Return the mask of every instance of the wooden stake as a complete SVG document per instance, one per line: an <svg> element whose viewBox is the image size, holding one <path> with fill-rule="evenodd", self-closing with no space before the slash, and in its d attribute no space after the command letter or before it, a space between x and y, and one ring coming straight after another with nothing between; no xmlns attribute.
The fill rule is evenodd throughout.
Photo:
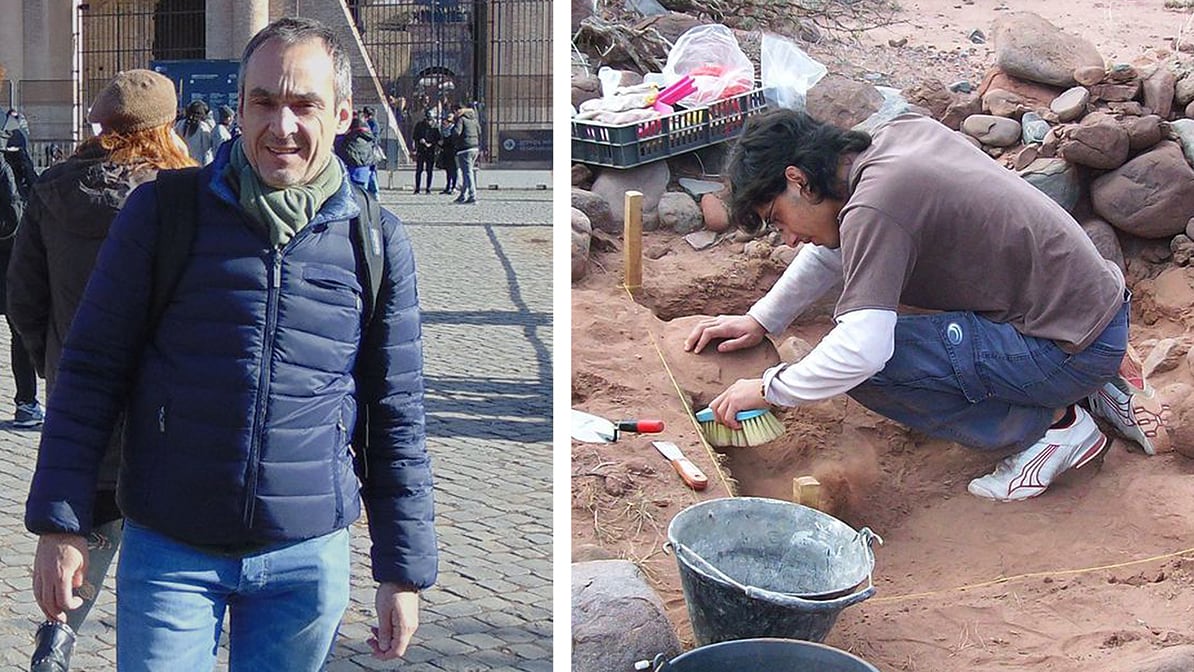
<svg viewBox="0 0 1194 672"><path fill-rule="evenodd" d="M820 509L821 505L820 484L818 480L811 476L801 476L793 479L793 502L816 509Z"/></svg>
<svg viewBox="0 0 1194 672"><path fill-rule="evenodd" d="M631 290L640 288L642 283L642 207L643 193L636 191L626 191L625 195L624 208L624 284Z"/></svg>

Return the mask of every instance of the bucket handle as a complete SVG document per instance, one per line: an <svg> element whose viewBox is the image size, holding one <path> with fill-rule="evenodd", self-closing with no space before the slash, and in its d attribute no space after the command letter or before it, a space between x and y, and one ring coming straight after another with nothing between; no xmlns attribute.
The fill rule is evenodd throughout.
<svg viewBox="0 0 1194 672"><path fill-rule="evenodd" d="M836 611L868 599L876 592L872 579L872 574L868 573L865 588L852 594L830 600L809 600L793 594L775 592L752 586L746 586L731 578L710 563L693 550L679 543L669 541L664 544L665 553L674 550L678 556L684 555L690 560L695 560L707 574L739 590L753 599L762 599L786 607L798 607L804 610L816 612ZM859 533L858 538L865 544L867 551L871 554L871 544L876 540L883 544L881 537L864 527Z"/></svg>

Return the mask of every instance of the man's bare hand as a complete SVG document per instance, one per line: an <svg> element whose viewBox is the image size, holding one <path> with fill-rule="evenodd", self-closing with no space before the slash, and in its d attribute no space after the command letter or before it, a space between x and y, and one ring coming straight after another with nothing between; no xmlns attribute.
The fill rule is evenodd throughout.
<svg viewBox="0 0 1194 672"><path fill-rule="evenodd" d="M713 339L728 339L718 345L718 352L728 352L751 347L760 343L764 338L766 331L756 320L748 315L722 315L715 317L707 317L699 321L685 341L685 350L699 354Z"/></svg>
<svg viewBox="0 0 1194 672"><path fill-rule="evenodd" d="M416 590L393 583L383 583L378 586L376 594L375 605L378 616L378 626L371 629L374 636L369 641L374 657L384 660L391 660L404 655L418 626L419 594Z"/></svg>
<svg viewBox="0 0 1194 672"><path fill-rule="evenodd" d="M762 395L762 379L739 379L714 399L709 406L718 422L734 429L739 429L740 423L735 419L738 412L769 407L768 403Z"/></svg>
<svg viewBox="0 0 1194 672"><path fill-rule="evenodd" d="M88 561L87 541L85 537L73 534L44 534L39 537L33 568L33 587L36 600L48 620L66 621L66 611L75 609L83 604L83 600L74 594L73 590L82 586Z"/></svg>

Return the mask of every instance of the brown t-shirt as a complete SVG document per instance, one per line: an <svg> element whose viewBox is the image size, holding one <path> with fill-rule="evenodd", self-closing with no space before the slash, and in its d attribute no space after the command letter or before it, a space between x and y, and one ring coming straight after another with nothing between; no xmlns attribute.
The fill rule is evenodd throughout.
<svg viewBox="0 0 1194 672"><path fill-rule="evenodd" d="M1065 210L1040 191L975 148L968 141L931 118L903 114L874 132L872 145L857 155L849 175L850 195L839 217L845 288L835 310L836 315L867 308L895 310L900 304L924 309L973 311L995 322L1011 324L1022 334L1054 340L1067 352L1081 351L1099 335L1121 306L1125 280L1114 263L1104 260L1079 225Z"/></svg>

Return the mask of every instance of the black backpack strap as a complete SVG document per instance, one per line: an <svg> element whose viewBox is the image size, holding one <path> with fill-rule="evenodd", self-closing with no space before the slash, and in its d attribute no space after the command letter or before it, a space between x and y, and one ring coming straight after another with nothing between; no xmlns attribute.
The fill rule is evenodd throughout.
<svg viewBox="0 0 1194 672"><path fill-rule="evenodd" d="M384 270L384 241L379 203L375 196L354 183L351 188L362 213L350 223L350 236L356 259L358 276L364 293L364 311L362 323L362 338L364 339L376 307ZM369 433L369 403L360 403L360 375L357 379L358 401L357 416L353 434L356 471L362 483L366 483L368 475L367 457Z"/></svg>
<svg viewBox="0 0 1194 672"><path fill-rule="evenodd" d="M364 292L364 319L363 324L367 327L370 322L380 289L384 267L384 242L379 203L376 197L353 182L352 189L362 214L353 220L350 233L358 268L358 273Z"/></svg>
<svg viewBox="0 0 1194 672"><path fill-rule="evenodd" d="M197 211L200 167L190 167L181 169L159 171L155 181L157 200L158 232L152 265L152 282L146 334L153 335L171 299L190 256L197 226Z"/></svg>

